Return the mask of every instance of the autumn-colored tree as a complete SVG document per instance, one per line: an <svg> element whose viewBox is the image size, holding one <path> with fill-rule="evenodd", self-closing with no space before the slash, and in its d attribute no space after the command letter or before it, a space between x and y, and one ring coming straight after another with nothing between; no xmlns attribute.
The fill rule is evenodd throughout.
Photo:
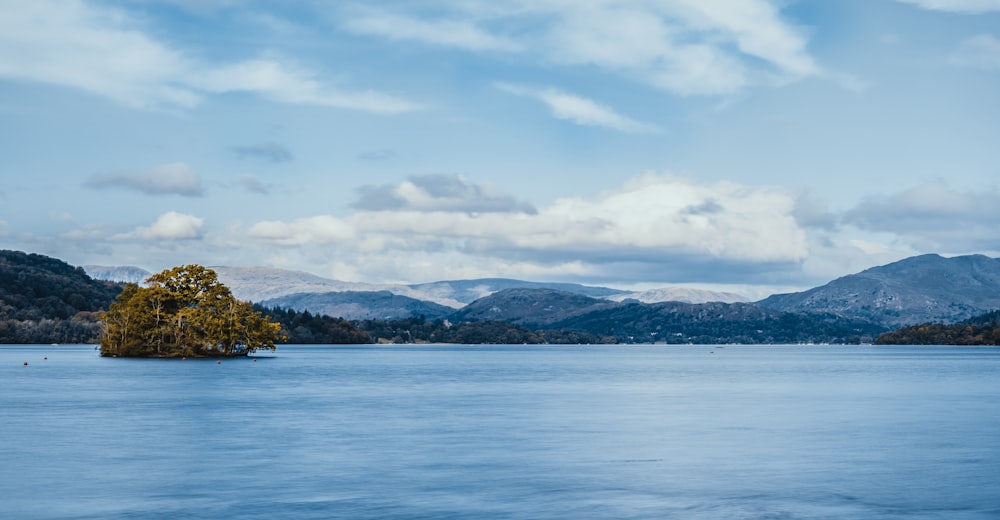
<svg viewBox="0 0 1000 520"><path fill-rule="evenodd" d="M253 309L250 303L237 300L228 288L218 280L215 272L200 265L186 265L163 271L148 278L146 288L130 283L112 305L102 319L105 323L105 331L101 341L101 355L127 357L168 357L191 356L224 357L247 355L259 349L274 350L280 335L280 326Z"/></svg>

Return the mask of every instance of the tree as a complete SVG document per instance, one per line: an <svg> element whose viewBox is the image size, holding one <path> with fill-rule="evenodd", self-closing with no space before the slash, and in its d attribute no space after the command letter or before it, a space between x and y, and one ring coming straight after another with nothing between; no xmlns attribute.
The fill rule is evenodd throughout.
<svg viewBox="0 0 1000 520"><path fill-rule="evenodd" d="M128 357L229 357L250 354L260 349L275 350L275 342L280 339L280 326L253 309L250 303L237 300L226 286L219 281L214 271L199 265L186 265L163 271L148 278L146 288L129 283L102 318L106 326L101 342L101 355Z"/></svg>

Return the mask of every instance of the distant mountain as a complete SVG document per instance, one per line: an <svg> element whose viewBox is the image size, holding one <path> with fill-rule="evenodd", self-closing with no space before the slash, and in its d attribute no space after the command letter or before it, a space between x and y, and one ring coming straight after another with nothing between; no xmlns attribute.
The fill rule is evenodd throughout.
<svg viewBox="0 0 1000 520"><path fill-rule="evenodd" d="M125 283L135 283L140 284L153 274L153 273L141 268L132 266L114 266L84 265L83 268L90 277L96 280L100 280Z"/></svg>
<svg viewBox="0 0 1000 520"><path fill-rule="evenodd" d="M217 273L219 280L229 288L238 299L258 302L298 293L321 293L335 291L370 291L379 290L378 286L339 281L321 277L305 272L263 267L244 267L212 266L211 268Z"/></svg>
<svg viewBox="0 0 1000 520"><path fill-rule="evenodd" d="M609 296L608 299L620 302L628 300L633 300L644 303L672 302L695 303L721 302L726 303L748 302L745 296L735 293L714 291L684 287L668 287L644 291L626 293Z"/></svg>
<svg viewBox="0 0 1000 520"><path fill-rule="evenodd" d="M448 317L453 322L500 320L540 330L554 329L575 331L603 337L611 336L623 343L745 343L750 344L773 343L849 343L870 342L886 328L864 320L846 318L829 313L797 313L768 310L746 303L729 304L720 302L693 304L679 302L639 303L621 303L569 293L544 289L507 289L478 300Z"/></svg>
<svg viewBox="0 0 1000 520"><path fill-rule="evenodd" d="M398 295L431 302L457 309L475 300L504 289L513 288L548 288L596 297L604 297L626 293L615 289L567 283L556 283L534 282L500 278L443 281L410 285L398 284L378 284L347 282L320 277L309 273L274 268L213 266L221 281L229 287L238 298L258 302L298 293L322 293L336 291L370 292L385 291Z"/></svg>
<svg viewBox="0 0 1000 520"><path fill-rule="evenodd" d="M499 278L444 281L412 285L355 283L333 280L302 272L268 268L212 267L238 298L274 306L351 319L403 319L423 315L430 320L446 317L458 323L499 320L534 328L566 327L593 334L615 334L617 338L671 335L678 342L730 337L757 343L767 336L775 341L834 341L842 337L866 338L875 332L910 324L932 322L951 323L1000 308L1000 260L979 255L945 258L938 255L922 255L840 278L825 285L799 293L773 295L752 306L741 304L742 297L735 294L674 287L638 292L563 283L530 282ZM123 280L148 276L143 270L106 268L94 275ZM802 334L792 333L793 324L806 328ZM673 326L694 327L683 331Z"/></svg>
<svg viewBox="0 0 1000 520"><path fill-rule="evenodd" d="M416 284L377 284L339 281L299 271L261 267L212 266L221 281L231 289L237 298L257 302L303 293L352 292L369 292L388 291L395 294L459 309L476 300L503 290L512 288L549 289L620 302L629 299L647 303L674 301L701 303L714 301L729 302L741 302L747 299L738 294L681 287L671 287L638 292L633 292L598 286L589 286L575 283L535 282L503 278L489 278L466 280L450 280ZM143 269L131 267L85 266L95 279L129 282L141 282L151 274Z"/></svg>
<svg viewBox="0 0 1000 520"><path fill-rule="evenodd" d="M388 291L345 291L343 292L308 293L292 294L264 300L259 302L261 306L297 310L351 320L391 320L422 316L430 320L444 317L454 312L453 308L430 302L394 294Z"/></svg>
<svg viewBox="0 0 1000 520"><path fill-rule="evenodd" d="M451 321L503 321L531 327L546 326L594 310L616 307L623 304L564 291L536 288L516 288L502 290L475 301L450 316Z"/></svg>
<svg viewBox="0 0 1000 520"><path fill-rule="evenodd" d="M762 307L775 310L832 312L845 316L865 319L889 326L898 326L932 322L952 323L993 310L1000 309L1000 260L980 255L945 258L935 254L928 254L909 258L840 278L820 287L797 293L773 295L756 303Z"/></svg>
<svg viewBox="0 0 1000 520"><path fill-rule="evenodd" d="M508 289L548 289L582 295L597 298L606 298L627 293L625 291L604 287L567 283L534 282L502 278L485 278L483 279L440 281L429 283L409 285L410 289L414 291L412 296L433 301L440 299L448 299L467 304L484 297Z"/></svg>

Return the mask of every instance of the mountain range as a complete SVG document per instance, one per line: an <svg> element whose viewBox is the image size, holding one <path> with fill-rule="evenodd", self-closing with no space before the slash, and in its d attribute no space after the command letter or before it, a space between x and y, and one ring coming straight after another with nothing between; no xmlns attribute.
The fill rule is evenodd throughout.
<svg viewBox="0 0 1000 520"><path fill-rule="evenodd" d="M775 310L802 312L827 312L864 319L890 327L932 322L952 323L994 310L1000 309L1000 260L981 255L971 255L946 258L933 253L909 258L836 279L820 287L796 293L774 295L755 303L762 307Z"/></svg>
<svg viewBox="0 0 1000 520"><path fill-rule="evenodd" d="M739 294L684 287L668 287L638 292L571 283L537 282L500 278L441 281L417 284L379 284L339 281L300 271L261 267L211 266L221 281L231 289L236 297L269 306L303 310L351 319L393 319L422 314L433 319L462 308L476 300L506 289L549 289L616 301L634 300L646 303L665 301L681 301L689 303L703 303L711 301L742 302L748 300ZM85 265L86 272L95 279L122 282L140 283L153 273L138 267ZM386 291L398 298L386 298Z"/></svg>
<svg viewBox="0 0 1000 520"><path fill-rule="evenodd" d="M617 313L636 304L659 305L662 312L684 312L696 317L710 303L716 315L734 319L754 308L773 313L757 315L753 319L779 319L779 313L809 313L829 319L842 318L854 324L865 323L883 329L924 322L952 323L1000 308L1000 260L980 255L945 257L929 253L848 275L807 291L774 295L753 303L737 294L678 287L639 292L569 283L531 282L499 278L443 281L419 284L372 284L338 281L303 272L261 267L212 267L237 297L266 305L352 319L399 319L422 315L429 319L496 320L541 327L567 324L593 313ZM84 266L94 278L133 282L144 273L140 268Z"/></svg>
<svg viewBox="0 0 1000 520"><path fill-rule="evenodd" d="M690 298L690 288L668 288L640 293L577 284L532 282L498 278L434 282L423 284L360 284L327 279L306 273L268 268L216 267L219 277L239 298L253 300L290 321L296 331L320 316L347 317L356 323L337 322L337 327L365 327L360 333L379 341L443 341L442 337L468 342L540 341L544 342L789 343L854 343L874 341L881 333L907 324L960 322L1000 308L1000 260L979 255L946 258L938 255L921 255L839 278L819 287L797 293L773 295L758 302L725 301L728 294L694 290L694 295L714 302L654 301L678 294ZM101 330L97 318L127 281L143 280L150 273L137 267L87 267L86 271L50 257L14 251L0 251L0 342L89 342ZM116 284L94 278L118 280Z"/></svg>

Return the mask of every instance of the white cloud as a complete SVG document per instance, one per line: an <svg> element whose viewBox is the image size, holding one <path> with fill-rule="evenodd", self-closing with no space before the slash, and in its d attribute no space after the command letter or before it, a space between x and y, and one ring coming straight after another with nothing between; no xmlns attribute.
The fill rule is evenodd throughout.
<svg viewBox="0 0 1000 520"><path fill-rule="evenodd" d="M546 65L593 66L678 94L729 94L755 84L792 81L824 73L806 49L807 40L802 31L782 19L777 8L769 0L639 0L624 2L617 0L595 0L576 2L561 0L515 0L487 5L477 3L435 4L434 12L414 15L386 11L366 11L345 23L350 30L395 41L406 40L484 51L520 52L524 59L537 59Z"/></svg>
<svg viewBox="0 0 1000 520"><path fill-rule="evenodd" d="M5 4L0 18L0 77L17 80L54 84L83 90L132 107L190 108L198 104L207 93L253 92L283 103L318 105L390 113L418 109L417 105L403 99L373 91L354 92L336 88L319 81L316 73L289 64L287 59L269 58L255 59L234 63L207 63L177 51L141 32L141 23L119 10L94 6L80 0L35 0Z"/></svg>
<svg viewBox="0 0 1000 520"><path fill-rule="evenodd" d="M364 210L381 211L389 210L393 211L406 210L425 212L437 211L478 213L497 212L515 212L536 213L531 205L517 201L514 197L500 192L493 187L471 183L461 175L425 175L411 177L398 185L364 186L359 189L360 197L353 207Z"/></svg>
<svg viewBox="0 0 1000 520"><path fill-rule="evenodd" d="M152 225L140 227L129 233L113 236L114 240L175 240L200 238L204 219L193 216L171 211L159 216Z"/></svg>
<svg viewBox="0 0 1000 520"><path fill-rule="evenodd" d="M581 125L588 126L600 126L624 132L656 132L657 128L652 125L640 122L622 115L612 109L585 98L565 93L553 88L536 89L515 85L501 83L496 86L504 91L517 95L532 97L541 101L549 107L554 117Z"/></svg>
<svg viewBox="0 0 1000 520"><path fill-rule="evenodd" d="M249 233L251 237L267 240L283 245L300 245L346 241L356 238L356 229L339 219L329 216L316 216L307 218L298 219L290 222L276 221L262 221L255 224L250 228Z"/></svg>
<svg viewBox="0 0 1000 520"><path fill-rule="evenodd" d="M350 20L343 25L348 30L356 33L383 37L392 40L407 40L449 47L454 47L476 51L490 51L513 52L521 50L522 46L510 39L491 34L476 25L474 21L455 19L428 21L382 11L369 11Z"/></svg>
<svg viewBox="0 0 1000 520"><path fill-rule="evenodd" d="M199 177L186 163L173 163L156 166L147 170L135 172L113 172L94 175L84 185L97 189L118 188L134 190L150 195L178 195L196 197L203 195L203 188Z"/></svg>
<svg viewBox="0 0 1000 520"><path fill-rule="evenodd" d="M672 2L643 2L625 3L610 1L591 2L582 7L559 4L556 21L546 39L555 60L570 64L589 64L622 72L658 87L681 94L728 94L754 84L775 79L794 80L819 74L822 70L806 52L806 40L799 32L782 20L774 7L765 0L723 0L711 2L696 0L681 0Z"/></svg>
<svg viewBox="0 0 1000 520"><path fill-rule="evenodd" d="M197 103L197 94L174 80L185 75L189 65L182 55L150 39L140 32L129 27L135 24L121 12L95 9L83 2L72 0L57 2L41 1L7 3L0 18L0 77L64 85L101 95L131 106L163 105L189 107Z"/></svg>
<svg viewBox="0 0 1000 520"><path fill-rule="evenodd" d="M767 61L784 73L795 78L807 77L819 73L819 67L805 51L805 39L800 32L781 20L780 15L772 3L758 0L684 0L681 4L704 18L704 22L699 23L696 17L683 17L686 21L703 30L716 30L729 34L743 53Z"/></svg>
<svg viewBox="0 0 1000 520"><path fill-rule="evenodd" d="M1000 11L1000 0L897 0L901 2L916 5L924 9L955 12L960 13L980 13L992 11Z"/></svg>
<svg viewBox="0 0 1000 520"><path fill-rule="evenodd" d="M959 65L984 69L1000 69L1000 40L990 35L983 34L966 39L961 43L956 51L952 54L951 59L952 63Z"/></svg>
<svg viewBox="0 0 1000 520"><path fill-rule="evenodd" d="M396 113L422 109L420 105L397 97L371 90L356 92L336 90L315 79L315 74L293 64L280 62L276 59L254 59L201 71L190 79L190 84L203 91L216 93L239 92L256 92L279 102L363 110L376 113Z"/></svg>
<svg viewBox="0 0 1000 520"><path fill-rule="evenodd" d="M60 235L60 240L80 242L98 242L103 241L106 237L104 230L95 225L87 225L83 227L71 230Z"/></svg>
<svg viewBox="0 0 1000 520"><path fill-rule="evenodd" d="M334 257L355 259L356 273L371 276L376 265L384 265L387 257L411 259L417 255L436 265L440 279L454 277L448 274L464 265L504 266L500 272L543 270L559 265L576 265L576 272L595 272L625 263L645 276L674 270L680 264L703 271L703 276L724 278L730 273L717 270L723 265L751 271L762 265L793 264L802 261L808 253L806 236L792 215L796 202L795 195L777 188L751 187L725 182L706 184L675 176L650 174L634 179L619 189L596 197L561 199L533 213L473 213L434 210L418 211L411 208L360 212L343 217L323 216L295 220L258 222L249 229L252 237L284 246L335 247ZM404 265L401 272L413 275Z"/></svg>

